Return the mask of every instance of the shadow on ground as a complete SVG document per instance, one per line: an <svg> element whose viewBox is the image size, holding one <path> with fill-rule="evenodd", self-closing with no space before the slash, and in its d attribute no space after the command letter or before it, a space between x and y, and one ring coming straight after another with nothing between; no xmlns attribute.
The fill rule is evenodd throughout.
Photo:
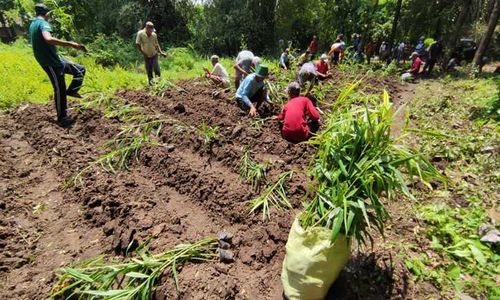
<svg viewBox="0 0 500 300"><path fill-rule="evenodd" d="M394 263L391 255L387 254L383 256L374 253L366 254L355 255L341 273L339 277L330 289L326 299L331 300L371 299L389 299L396 295L401 299L406 299L409 291L409 277L406 275L395 275Z"/></svg>

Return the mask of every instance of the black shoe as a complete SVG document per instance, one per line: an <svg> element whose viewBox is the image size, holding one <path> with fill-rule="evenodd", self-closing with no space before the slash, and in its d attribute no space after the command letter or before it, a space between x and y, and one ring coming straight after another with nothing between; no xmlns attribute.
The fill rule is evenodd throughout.
<svg viewBox="0 0 500 300"><path fill-rule="evenodd" d="M58 120L59 127L60 126L64 128L68 128L72 126L75 122L75 120L68 116L67 116Z"/></svg>
<svg viewBox="0 0 500 300"><path fill-rule="evenodd" d="M77 98L81 98L79 99L83 98L79 93L75 92L73 93L69 93L66 95L72 97Z"/></svg>

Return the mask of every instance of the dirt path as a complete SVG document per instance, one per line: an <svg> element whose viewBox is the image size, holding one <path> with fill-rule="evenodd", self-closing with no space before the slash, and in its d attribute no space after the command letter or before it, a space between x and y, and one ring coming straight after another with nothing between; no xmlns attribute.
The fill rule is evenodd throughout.
<svg viewBox="0 0 500 300"><path fill-rule="evenodd" d="M292 145L282 140L276 124L268 121L259 129L252 128L250 120L239 115L239 110L230 100L230 94L221 94L215 99L203 84L184 82L181 86L189 93L171 92L163 97L151 97L142 92L122 91L117 94L126 101L138 104L145 109L179 121L189 127L197 127L203 122L219 127L219 136L209 149L203 146L196 131L175 132L173 124L164 125L159 137L164 147L148 147L141 150L141 160L133 164L130 170L111 174L97 168L83 177L84 185L66 188L64 182L104 152L102 145L118 132L119 121L104 118L100 112L93 110L72 112L78 119L76 126L69 130L61 129L52 122L52 106L28 106L0 116L0 156L5 157L0 164L0 210L1 216L0 299L42 299L48 296L58 268L75 261L103 254L122 256L129 244L136 244L152 236L156 236L149 248L156 253L180 243L214 235L223 230L234 233L233 249L236 260L231 265L214 262L187 266L180 271L180 299L281 299L280 272L289 228L301 204L308 182L305 171L313 149L304 145ZM294 170L296 174L289 184L288 196L295 209L283 212L273 211L271 221L261 221L261 215L249 215L247 201L260 194L239 179L238 170L241 156L247 147L259 162L272 160L267 178L272 181L283 171ZM393 282L360 292L350 288L373 271L379 270L379 259L385 260L382 251L371 256L354 256L351 264L352 270L345 273L333 291L344 299L352 299L369 294L381 294L380 299L391 298L403 289ZM156 293L156 299L172 299L176 293L172 280L166 275ZM395 99L396 105L409 102L412 87L403 87ZM385 270L371 275L387 276Z"/></svg>

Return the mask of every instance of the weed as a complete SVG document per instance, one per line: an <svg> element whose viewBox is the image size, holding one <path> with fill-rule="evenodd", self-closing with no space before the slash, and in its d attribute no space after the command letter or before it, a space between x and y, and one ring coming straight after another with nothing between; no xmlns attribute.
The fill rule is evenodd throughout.
<svg viewBox="0 0 500 300"><path fill-rule="evenodd" d="M173 249L157 255L153 255L144 249L138 252L136 258L131 258L127 262L106 264L102 258L91 260L78 267L72 267L62 268L56 284L52 290L51 299L71 299L75 298L82 299L150 299L160 278L167 269L172 276L179 292L177 269L190 262L198 262L212 260L216 255L217 243L215 239L207 238L191 244L180 244Z"/></svg>
<svg viewBox="0 0 500 300"><path fill-rule="evenodd" d="M266 172L268 167L268 163L260 164L254 161L250 156L250 151L246 150L243 155L240 162L240 166L239 170L240 178L251 185L253 190L257 191L262 183L264 183L266 179Z"/></svg>
<svg viewBox="0 0 500 300"><path fill-rule="evenodd" d="M203 142L204 146L211 144L218 135L218 126L212 127L210 126L203 120L201 125L199 129L198 128L199 135Z"/></svg>
<svg viewBox="0 0 500 300"><path fill-rule="evenodd" d="M250 214L258 210L262 210L262 219L264 220L270 218L270 206L274 207L277 209L281 209L285 208L289 209L293 207L288 200L286 193L286 186L287 182L291 179L293 175L293 171L286 171L288 172L281 173L275 183L269 185L263 193L258 197L254 199L249 202L250 210Z"/></svg>

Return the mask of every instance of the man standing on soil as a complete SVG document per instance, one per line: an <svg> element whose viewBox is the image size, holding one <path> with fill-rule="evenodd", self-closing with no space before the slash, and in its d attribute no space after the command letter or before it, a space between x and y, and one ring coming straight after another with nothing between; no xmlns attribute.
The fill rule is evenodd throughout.
<svg viewBox="0 0 500 300"><path fill-rule="evenodd" d="M148 78L148 82L151 86L153 83L153 71L158 78L162 77L161 76L160 69L158 61L158 53L166 58L167 54L161 50L158 40L156 32L155 34L154 23L147 21L144 29L138 31L136 38L136 44L138 49L144 57L145 62L145 66Z"/></svg>
<svg viewBox="0 0 500 300"><path fill-rule="evenodd" d="M309 45L309 50L311 55L311 59L314 59L316 55L318 49L317 46L317 39L316 35L314 35Z"/></svg>
<svg viewBox="0 0 500 300"><path fill-rule="evenodd" d="M235 72L235 88L238 89L241 81L245 77L252 72L252 68L257 68L261 61L261 59L253 54L252 52L247 50L242 50L244 51L239 52L234 66Z"/></svg>
<svg viewBox="0 0 500 300"><path fill-rule="evenodd" d="M224 87L225 88L229 87L230 83L229 80L229 76L226 70L219 62L219 57L216 55L212 55L211 60L212 66L213 64L213 69L211 73L208 69L204 68L205 73L205 77L211 80L215 85Z"/></svg>
<svg viewBox="0 0 500 300"><path fill-rule="evenodd" d="M429 77L436 63L440 58L442 55L443 51L442 40L438 38L438 41L434 42L429 48L429 55L427 60L424 66L423 72Z"/></svg>
<svg viewBox="0 0 500 300"><path fill-rule="evenodd" d="M85 45L74 42L66 41L54 38L51 34L52 28L48 22L50 9L45 4L35 4L36 19L31 22L29 29L29 35L35 58L40 65L48 75L54 90L54 95L57 113L58 124L63 127L68 127L75 123L73 119L67 115L67 96L81 98L78 92L83 83L85 73L85 69L83 66L60 58L57 52L56 46L70 47L81 50L86 51ZM73 79L69 87L66 89L64 74L69 74L73 75Z"/></svg>
<svg viewBox="0 0 500 300"><path fill-rule="evenodd" d="M283 137L290 142L297 143L305 141L311 137L311 133L315 133L319 128L319 122L320 116L309 97L300 97L300 86L297 82L293 82L288 85L287 90L290 100L284 105L282 113L273 118L276 120L283 121L283 124L281 132Z"/></svg>
<svg viewBox="0 0 500 300"><path fill-rule="evenodd" d="M268 67L264 65L259 65L257 68L255 73L249 75L243 80L236 93L236 100L238 104L244 109L249 109L249 116L254 118L257 114L257 110L264 101L270 101L265 85L264 81L268 74Z"/></svg>

